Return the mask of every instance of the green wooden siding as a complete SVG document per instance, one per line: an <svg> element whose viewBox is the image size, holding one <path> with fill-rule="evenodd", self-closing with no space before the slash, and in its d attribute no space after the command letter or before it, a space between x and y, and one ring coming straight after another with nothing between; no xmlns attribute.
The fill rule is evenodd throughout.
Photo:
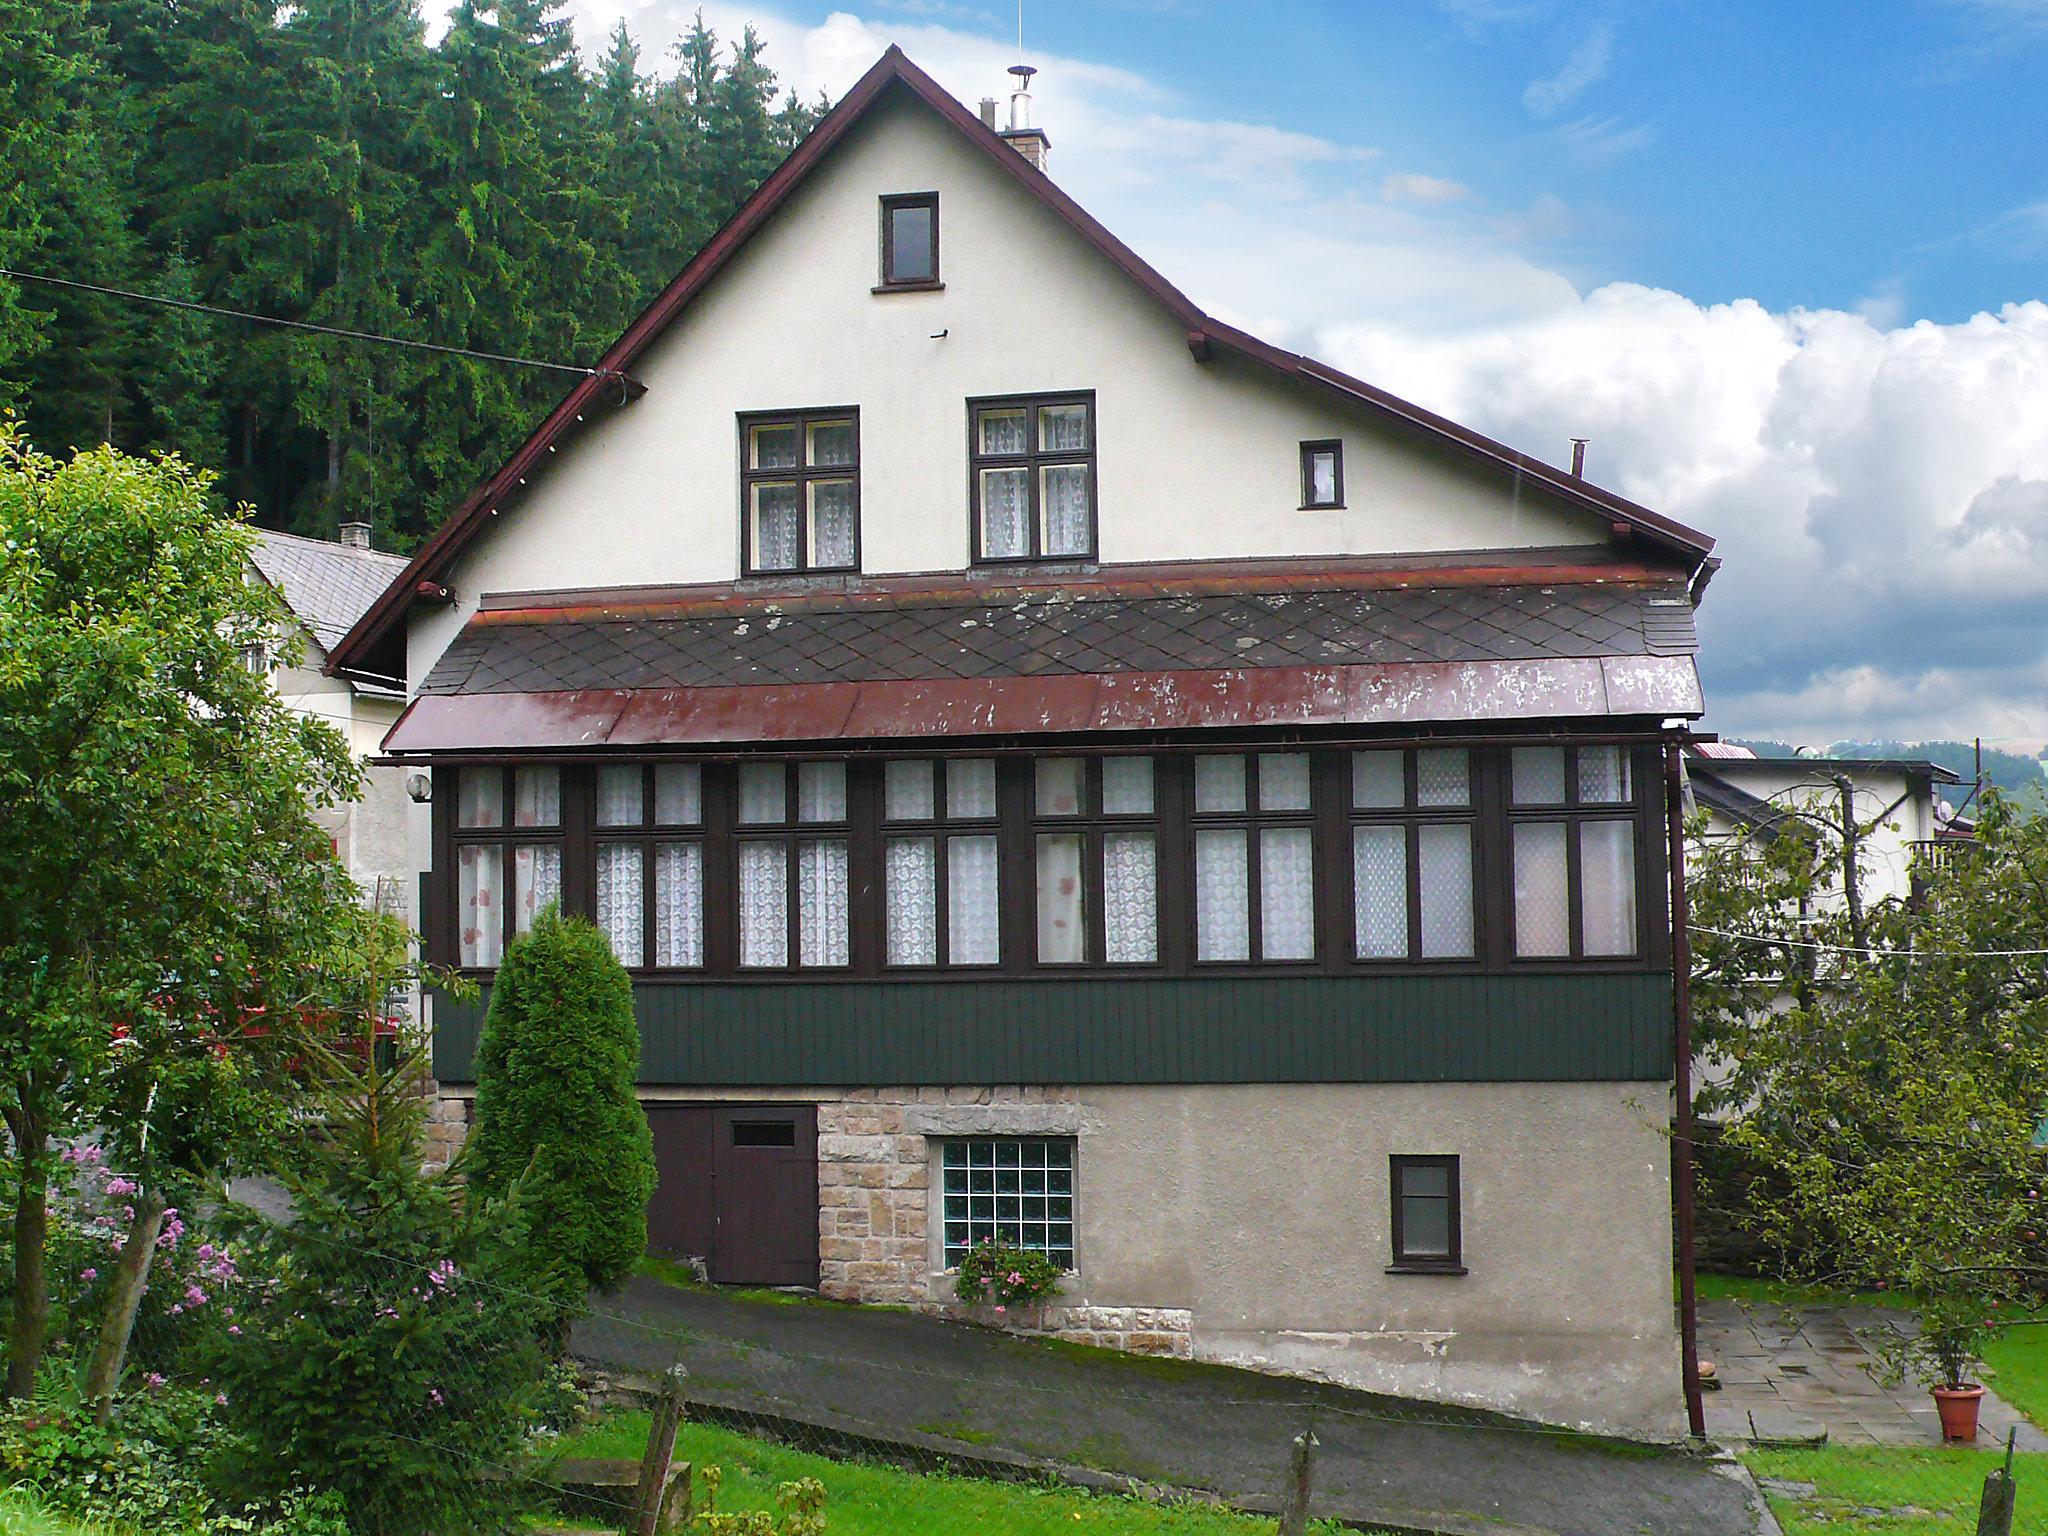
<svg viewBox="0 0 2048 1536"><path fill-rule="evenodd" d="M1508 976L1287 977L732 983L647 981L634 984L643 1042L640 1082L647 1086L802 1086L1034 1083L1153 1084L1262 1082L1657 1081L1672 1077L1671 978L1665 973L1593 973ZM487 994L473 1003L434 999L436 1075L444 1082L468 1083Z"/></svg>

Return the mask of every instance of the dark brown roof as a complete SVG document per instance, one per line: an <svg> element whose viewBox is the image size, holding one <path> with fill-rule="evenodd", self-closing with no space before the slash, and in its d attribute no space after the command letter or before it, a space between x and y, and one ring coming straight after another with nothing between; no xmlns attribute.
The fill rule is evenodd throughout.
<svg viewBox="0 0 2048 1536"><path fill-rule="evenodd" d="M1064 218L1080 235L1175 316L1198 359L1218 347L1401 421L1494 469L1586 509L1619 529L1694 563L1706 559L1714 541L1704 534L1306 356L1279 349L1207 314L892 45L626 331L502 467L475 489L335 649L329 670L390 669L390 659L376 660L423 585L442 582L457 556L585 413L633 398L636 388L625 372L849 131L892 89L908 90L956 128L995 165Z"/></svg>

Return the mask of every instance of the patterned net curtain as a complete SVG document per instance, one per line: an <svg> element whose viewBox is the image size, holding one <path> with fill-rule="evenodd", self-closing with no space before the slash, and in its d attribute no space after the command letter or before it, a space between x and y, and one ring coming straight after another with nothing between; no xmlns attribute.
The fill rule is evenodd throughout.
<svg viewBox="0 0 2048 1536"><path fill-rule="evenodd" d="M1044 521L1043 552L1048 555L1086 555L1090 544L1089 469L1085 463L1042 466L1040 490ZM1086 451L1089 437L1088 408L1082 405L1041 407L1038 413L1041 451Z"/></svg>
<svg viewBox="0 0 2048 1536"><path fill-rule="evenodd" d="M1030 555L1029 469L1019 467L981 470L982 554L990 558L1018 558ZM1023 410L986 411L980 415L980 452L985 455L1023 455L1028 449L1027 418Z"/></svg>
<svg viewBox="0 0 2048 1536"><path fill-rule="evenodd" d="M813 548L810 562L817 567L847 567L855 564L855 508L854 481L847 479L814 480L810 483ZM856 458L855 428L851 420L813 422L808 429L811 468L852 466Z"/></svg>

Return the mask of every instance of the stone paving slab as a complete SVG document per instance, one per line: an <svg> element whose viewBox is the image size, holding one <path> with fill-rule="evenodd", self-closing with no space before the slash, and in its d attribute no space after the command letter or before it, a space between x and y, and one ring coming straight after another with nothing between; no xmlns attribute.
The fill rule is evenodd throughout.
<svg viewBox="0 0 2048 1536"><path fill-rule="evenodd" d="M1913 1380L1887 1388L1871 1372L1877 1361L1873 1348L1887 1333L1915 1326L1909 1313L1866 1306L1787 1306L1716 1299L1699 1303L1701 1357L1715 1362L1722 1389L1706 1397L1708 1435L1721 1439L1798 1439L1800 1427L1823 1434L1835 1444L1925 1446L1941 1444L1938 1418L1926 1390ZM2013 1430L2020 1450L2048 1452L2048 1437L1992 1391L1987 1391L1980 1412L1979 1444L2002 1445Z"/></svg>

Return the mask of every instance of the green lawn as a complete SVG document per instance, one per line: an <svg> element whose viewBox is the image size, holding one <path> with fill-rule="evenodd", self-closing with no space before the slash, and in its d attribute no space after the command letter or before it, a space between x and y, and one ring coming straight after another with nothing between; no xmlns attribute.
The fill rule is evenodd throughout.
<svg viewBox="0 0 2048 1536"><path fill-rule="evenodd" d="M0 1536L114 1536L113 1528L96 1523L80 1523L51 1510L33 1490L25 1488L0 1489Z"/></svg>
<svg viewBox="0 0 2048 1536"><path fill-rule="evenodd" d="M729 1512L773 1509L773 1491L779 1483L805 1477L817 1478L827 1489L826 1515L831 1536L1050 1536L1055 1533L1094 1532L1107 1536L1270 1536L1273 1523L1191 1504L1163 1504L1048 1485L1010 1483L939 1474L916 1474L873 1463L836 1461L709 1426L685 1424L676 1453L696 1466L718 1465L726 1475L718 1507ZM639 1457L644 1451L649 1425L647 1414L626 1412L563 1439L563 1454L582 1457ZM1335 1536L1341 1528L1319 1522L1311 1528Z"/></svg>

